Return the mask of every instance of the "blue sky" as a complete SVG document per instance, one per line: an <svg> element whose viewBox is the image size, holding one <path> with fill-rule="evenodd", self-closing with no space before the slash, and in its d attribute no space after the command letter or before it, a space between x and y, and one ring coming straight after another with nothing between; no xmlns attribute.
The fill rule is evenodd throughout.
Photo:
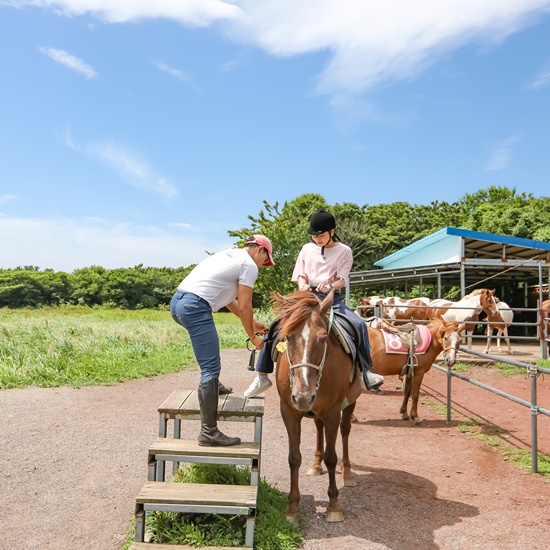
<svg viewBox="0 0 550 550"><path fill-rule="evenodd" d="M396 0L384 3L368 0L155 0L0 0L0 268L30 265L69 272L80 267L187 266L204 258L206 252L233 246L227 230L249 226L248 215L257 215L264 203L287 202L304 193L321 193L327 201L374 205L401 201L426 205L435 200L456 201L465 194L497 184L539 196L548 195L550 167L550 0Z"/></svg>

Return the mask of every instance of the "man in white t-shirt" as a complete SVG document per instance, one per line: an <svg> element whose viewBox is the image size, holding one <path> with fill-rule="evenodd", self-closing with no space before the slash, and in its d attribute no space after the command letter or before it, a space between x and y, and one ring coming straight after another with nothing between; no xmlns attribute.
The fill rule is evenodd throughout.
<svg viewBox="0 0 550 550"><path fill-rule="evenodd" d="M240 443L239 437L227 437L217 428L217 412L221 364L218 334L213 319L213 313L225 307L239 317L252 345L259 350L264 346L263 338L257 334L264 334L269 327L253 318L252 293L260 265L273 266L272 245L269 239L262 235L253 235L247 239L243 249L228 249L214 254L199 263L180 284L171 301L171 313L174 320L188 330L195 355L201 370L201 376L198 391L201 420L201 429L198 442L202 446L231 446Z"/></svg>

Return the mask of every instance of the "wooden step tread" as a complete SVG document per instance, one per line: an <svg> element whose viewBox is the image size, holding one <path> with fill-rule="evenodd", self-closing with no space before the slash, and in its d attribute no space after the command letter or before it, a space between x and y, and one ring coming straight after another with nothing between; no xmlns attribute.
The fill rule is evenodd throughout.
<svg viewBox="0 0 550 550"><path fill-rule="evenodd" d="M264 397L245 398L243 393L233 393L219 396L218 407L218 419L224 419L239 418L243 419L248 417L251 418L264 415ZM190 417L200 418L200 408L197 390L175 390L161 405L158 409L159 413L170 415L179 415Z"/></svg>
<svg viewBox="0 0 550 550"><path fill-rule="evenodd" d="M251 550L249 547L219 547L203 546L198 549L198 546L182 545L161 544L151 543L135 542L130 546L129 550Z"/></svg>
<svg viewBox="0 0 550 550"><path fill-rule="evenodd" d="M140 491L136 499L136 503L141 504L151 503L162 504L185 504L221 506L233 506L253 508L256 506L257 494L257 486L208 484L197 484L173 482L151 482L145 484Z"/></svg>
<svg viewBox="0 0 550 550"><path fill-rule="evenodd" d="M260 444L252 442L241 442L240 444L226 447L222 446L199 446L197 439L157 438L151 445L148 451L150 455L166 454L183 456L188 455L211 457L220 457L243 458L258 459L260 454Z"/></svg>

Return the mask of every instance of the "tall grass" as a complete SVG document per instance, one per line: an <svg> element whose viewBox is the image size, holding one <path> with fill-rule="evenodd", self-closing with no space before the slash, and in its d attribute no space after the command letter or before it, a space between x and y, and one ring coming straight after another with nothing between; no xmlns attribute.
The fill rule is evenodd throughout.
<svg viewBox="0 0 550 550"><path fill-rule="evenodd" d="M35 385L43 387L101 385L110 385L126 380L159 375L195 367L196 363L187 331L173 321L168 311L144 310L127 311L123 310L80 308L71 308L24 310L0 309L0 388L11 388ZM239 319L231 313L215 313L214 317L220 338L221 349L245 347L246 335Z"/></svg>

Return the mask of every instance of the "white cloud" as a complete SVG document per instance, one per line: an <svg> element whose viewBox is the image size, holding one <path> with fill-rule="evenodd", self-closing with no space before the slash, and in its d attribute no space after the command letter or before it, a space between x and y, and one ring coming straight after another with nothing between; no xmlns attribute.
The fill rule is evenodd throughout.
<svg viewBox="0 0 550 550"><path fill-rule="evenodd" d="M161 62L155 61L153 64L160 70L169 74L185 82L188 82L192 80L190 76L185 71L173 68L166 64Z"/></svg>
<svg viewBox="0 0 550 550"><path fill-rule="evenodd" d="M520 136L514 136L506 139L498 145L492 153L485 169L490 171L501 170L508 166L513 156L513 148L516 143L520 141Z"/></svg>
<svg viewBox="0 0 550 550"><path fill-rule="evenodd" d="M6 194L4 195L0 195L0 204L5 204L17 198L16 195Z"/></svg>
<svg viewBox="0 0 550 550"><path fill-rule="evenodd" d="M182 2L167 0L14 0L11 4L19 6L33 5L50 8L66 16L91 14L107 22L139 21L145 18L168 18L186 25L210 25L216 22L223 22L223 31L233 40L258 46L276 56L293 56L316 52L327 52L330 60L318 78L318 92L327 93L343 92L358 94L381 82L408 79L416 76L446 53L469 43L495 43L534 22L535 18L550 11L550 0L481 0L466 2L462 0L398 0L383 3L378 0L242 0L189 0Z"/></svg>
<svg viewBox="0 0 550 550"><path fill-rule="evenodd" d="M65 51L46 47L41 47L39 51L53 60L90 79L94 78L98 75L93 68L80 59Z"/></svg>
<svg viewBox="0 0 550 550"><path fill-rule="evenodd" d="M143 159L139 159L134 153L123 148L111 142L105 142L87 146L86 150L89 156L96 159L116 172L126 181L131 185L137 188L151 191L163 195L167 197L171 197L177 194L177 188L165 178L155 173Z"/></svg>
<svg viewBox="0 0 550 550"><path fill-rule="evenodd" d="M542 69L535 77L533 81L529 86L529 89L534 90L542 89L550 85L550 58L545 63Z"/></svg>
<svg viewBox="0 0 550 550"><path fill-rule="evenodd" d="M2 240L0 260L0 268L4 269L27 265L33 265L43 269L49 268L59 271L71 272L76 269L93 265L98 265L110 269L121 267L131 267L141 263L146 266L163 267L185 267L198 262L206 257L206 251L217 251L234 245L222 232L210 241L193 231L190 237L181 229L170 230L165 228L153 226L139 226L134 224L98 219L64 219L56 220L0 217L0 234L12 236Z"/></svg>

